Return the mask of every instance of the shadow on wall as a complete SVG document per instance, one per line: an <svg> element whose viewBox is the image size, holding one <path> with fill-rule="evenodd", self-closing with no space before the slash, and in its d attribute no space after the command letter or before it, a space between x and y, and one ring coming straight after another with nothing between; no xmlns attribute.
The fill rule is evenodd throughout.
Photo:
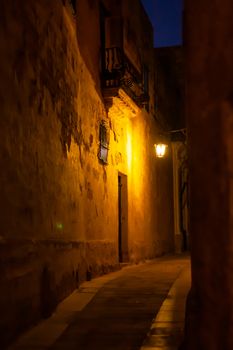
<svg viewBox="0 0 233 350"><path fill-rule="evenodd" d="M58 302L56 294L54 276L49 269L48 266L45 266L42 272L41 276L40 287L41 285L40 295L41 315L43 318L47 318L51 316L52 313L55 309Z"/></svg>

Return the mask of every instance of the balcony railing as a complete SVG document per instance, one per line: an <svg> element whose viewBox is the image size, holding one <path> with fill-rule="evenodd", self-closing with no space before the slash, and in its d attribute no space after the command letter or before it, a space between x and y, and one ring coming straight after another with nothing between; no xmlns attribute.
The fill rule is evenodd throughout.
<svg viewBox="0 0 233 350"><path fill-rule="evenodd" d="M140 74L125 54L121 48L117 47L111 48L105 48L105 57L103 79L103 89L118 89L122 88L133 101L140 107L144 105L148 104L149 98L148 94L144 93L143 79L142 74Z"/></svg>

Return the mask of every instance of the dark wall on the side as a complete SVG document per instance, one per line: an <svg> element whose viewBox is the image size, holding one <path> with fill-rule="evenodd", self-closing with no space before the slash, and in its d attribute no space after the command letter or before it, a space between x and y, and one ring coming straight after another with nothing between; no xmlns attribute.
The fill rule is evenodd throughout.
<svg viewBox="0 0 233 350"><path fill-rule="evenodd" d="M188 126L190 169L190 223L192 270L192 287L187 306L186 331L187 329L186 350L217 350L221 349L228 350L233 349L233 258L233 108L233 47L232 43L233 31L232 19L233 15L233 4L231 0L212 1L208 0L185 0L185 28L186 88L186 111Z"/></svg>

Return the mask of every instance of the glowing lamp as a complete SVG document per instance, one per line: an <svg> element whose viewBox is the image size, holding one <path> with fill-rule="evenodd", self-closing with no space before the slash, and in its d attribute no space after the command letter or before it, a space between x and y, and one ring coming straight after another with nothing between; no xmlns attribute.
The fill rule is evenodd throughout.
<svg viewBox="0 0 233 350"><path fill-rule="evenodd" d="M154 145L155 149L156 157L161 158L163 158L165 156L167 145L162 143L159 143Z"/></svg>

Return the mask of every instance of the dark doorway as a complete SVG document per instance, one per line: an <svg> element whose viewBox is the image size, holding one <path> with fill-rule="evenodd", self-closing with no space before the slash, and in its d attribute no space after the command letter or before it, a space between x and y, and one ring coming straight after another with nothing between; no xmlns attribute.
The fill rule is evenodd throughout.
<svg viewBox="0 0 233 350"><path fill-rule="evenodd" d="M124 262L128 261L128 201L127 180L127 176L121 173L118 173L118 246L119 262Z"/></svg>

